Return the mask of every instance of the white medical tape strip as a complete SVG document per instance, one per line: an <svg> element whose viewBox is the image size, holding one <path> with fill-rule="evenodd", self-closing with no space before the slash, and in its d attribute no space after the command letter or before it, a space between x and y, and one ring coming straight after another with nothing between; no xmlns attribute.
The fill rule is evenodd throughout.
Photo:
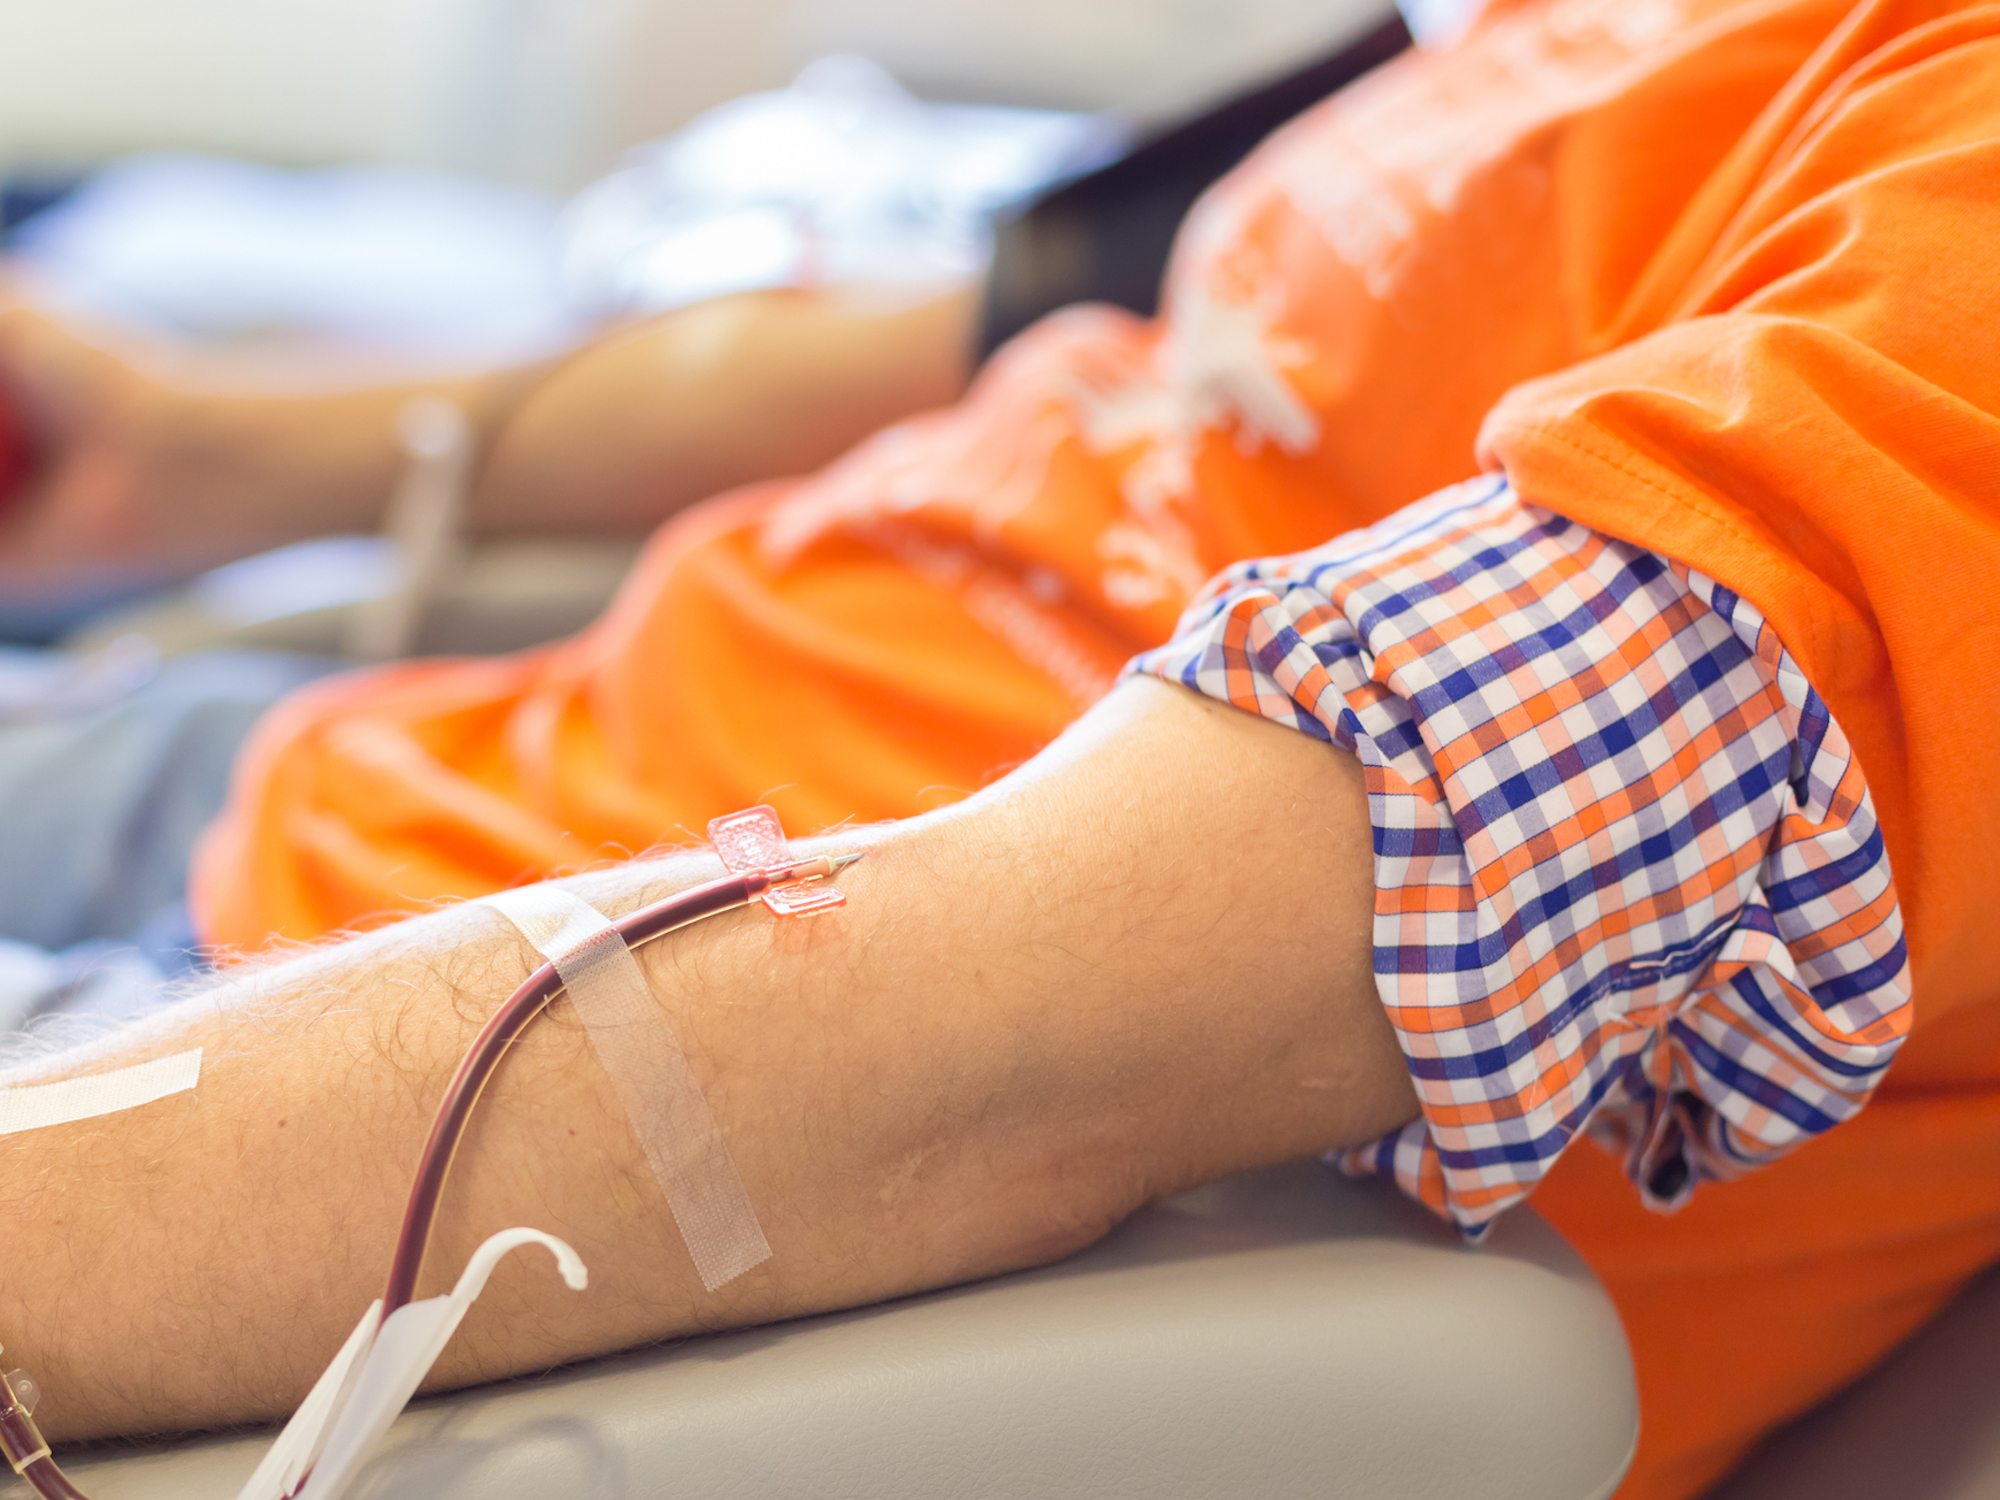
<svg viewBox="0 0 2000 1500"><path fill-rule="evenodd" d="M134 1108L195 1087L198 1082L202 1050L198 1048L109 1072L44 1084L0 1089L0 1135L78 1121Z"/></svg>
<svg viewBox="0 0 2000 1500"><path fill-rule="evenodd" d="M555 968L657 1177L704 1286L712 1291L769 1258L772 1253L724 1140L668 1020L652 996L624 938L601 913L565 890L535 885L481 898L480 902L505 916Z"/></svg>

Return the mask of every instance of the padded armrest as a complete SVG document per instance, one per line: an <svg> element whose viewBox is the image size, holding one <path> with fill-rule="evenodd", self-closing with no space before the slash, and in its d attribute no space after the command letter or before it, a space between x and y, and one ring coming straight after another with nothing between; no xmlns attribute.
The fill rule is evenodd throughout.
<svg viewBox="0 0 2000 1500"><path fill-rule="evenodd" d="M852 1312L677 1343L522 1381L421 1401L402 1417L358 1492L369 1500L453 1500L471 1496L672 1497L676 1500L996 1500L1000 1499L1288 1500L1334 1495L1382 1500L1604 1500L1622 1477L1637 1437L1636 1401L1627 1347L1609 1300L1567 1246L1529 1210L1510 1213L1478 1251L1380 1184L1350 1182L1313 1163L1235 1177L1144 1211L1095 1248L1055 1266ZM269 1441L263 1433L71 1454L64 1463L96 1500L229 1500Z"/></svg>

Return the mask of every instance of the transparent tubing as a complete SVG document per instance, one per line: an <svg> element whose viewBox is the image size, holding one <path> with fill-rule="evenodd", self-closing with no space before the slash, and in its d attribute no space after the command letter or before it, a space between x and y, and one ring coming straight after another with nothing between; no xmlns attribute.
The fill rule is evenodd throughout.
<svg viewBox="0 0 2000 1500"><path fill-rule="evenodd" d="M27 1407L9 1376L0 1375L0 1449L12 1467L43 1500L89 1500L66 1477L50 1456L48 1445L33 1422Z"/></svg>
<svg viewBox="0 0 2000 1500"><path fill-rule="evenodd" d="M411 1302L446 1179L472 1110L510 1045L564 988L553 964L545 963L531 974L480 1031L449 1084L418 1165L392 1260L382 1316ZM612 924L633 948L687 925L745 905L778 888L830 876L860 857L859 853L830 858L824 857L707 882L635 911ZM90 1500L62 1472L9 1379L0 1373L0 1454L43 1500Z"/></svg>

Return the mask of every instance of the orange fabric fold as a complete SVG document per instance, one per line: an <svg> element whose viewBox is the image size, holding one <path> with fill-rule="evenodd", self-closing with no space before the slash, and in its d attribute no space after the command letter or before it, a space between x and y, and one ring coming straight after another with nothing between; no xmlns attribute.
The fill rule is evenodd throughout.
<svg viewBox="0 0 2000 1500"><path fill-rule="evenodd" d="M1677 1219L1646 1214L1610 1162L1573 1150L1536 1199L1605 1278L1625 1317L1640 1367L1645 1436L1624 1500L1695 1495L1772 1424L1848 1381L2000 1251L2000 928L1981 918L2000 893L2000 616L1989 603L2000 547L2000 6L1875 0L1496 0L1457 46L1401 59L1286 127L1199 205L1184 229L1157 322L1086 308L1047 321L998 355L960 405L890 429L821 475L735 494L666 525L605 618L574 641L506 661L415 663L320 684L277 709L244 754L231 803L198 854L194 898L208 937L256 948L686 837L718 812L768 798L794 828L907 815L959 795L1034 752L1108 684L1126 655L1164 640L1191 591L1226 561L1313 545L1489 465L1503 466L1524 498L1695 567L1750 598L1778 630L1853 742L1883 824L1911 941L1918 1024L1902 1060L1863 1116L1773 1167L1703 1190Z"/></svg>

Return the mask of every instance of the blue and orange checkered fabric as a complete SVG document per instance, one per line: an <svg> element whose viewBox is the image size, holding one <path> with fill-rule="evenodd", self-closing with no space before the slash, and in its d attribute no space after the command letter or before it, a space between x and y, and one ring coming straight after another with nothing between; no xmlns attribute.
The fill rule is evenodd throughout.
<svg viewBox="0 0 2000 1500"><path fill-rule="evenodd" d="M1422 1115L1398 1133L1341 1157L1350 1170L1384 1172L1474 1236L1533 1186L1580 1133L1611 1145L1652 1207L1676 1207L1701 1179L1737 1175L1854 1116L1882 1077L1910 1026L1909 970L1895 888L1865 783L1839 727L1754 606L1698 573L1520 501L1502 477L1487 477L1439 494L1375 527L1294 557L1240 564L1217 578L1189 609L1174 640L1131 665L1326 740L1363 762L1374 830L1376 983L1408 1060Z"/></svg>

